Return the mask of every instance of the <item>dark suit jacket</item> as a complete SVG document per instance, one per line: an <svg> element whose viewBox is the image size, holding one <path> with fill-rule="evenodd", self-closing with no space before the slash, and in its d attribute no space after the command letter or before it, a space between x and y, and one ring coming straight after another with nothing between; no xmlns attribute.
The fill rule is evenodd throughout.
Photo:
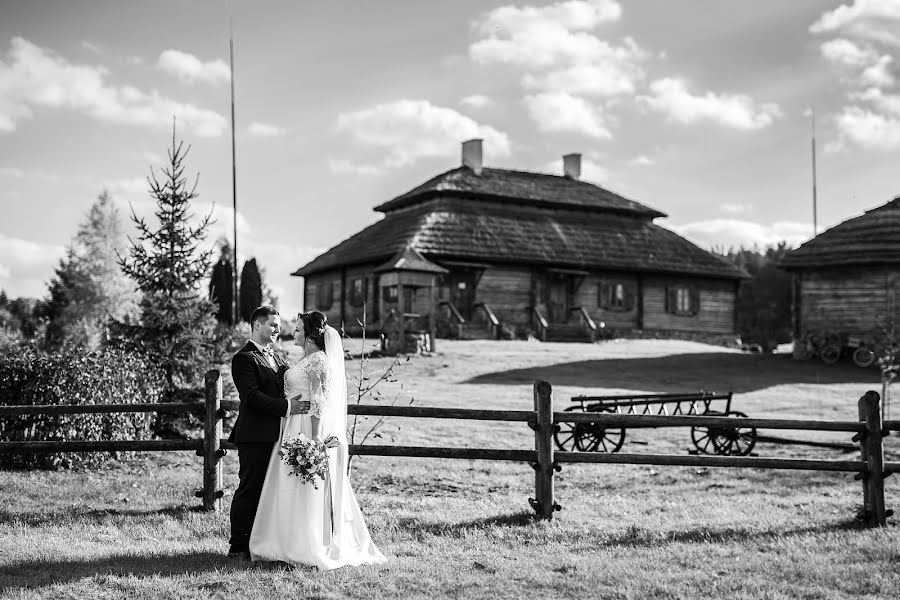
<svg viewBox="0 0 900 600"><path fill-rule="evenodd" d="M284 397L284 374L287 369L286 363L276 354L277 371L270 368L267 357L250 341L232 358L232 376L240 398L240 407L238 416L228 440L234 443L244 443L277 442L280 432L281 418L287 416L288 402Z"/></svg>

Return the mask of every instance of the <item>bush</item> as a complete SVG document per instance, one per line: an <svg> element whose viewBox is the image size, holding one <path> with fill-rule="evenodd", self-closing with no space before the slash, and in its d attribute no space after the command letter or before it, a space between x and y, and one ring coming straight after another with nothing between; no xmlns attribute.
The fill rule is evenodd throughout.
<svg viewBox="0 0 900 600"><path fill-rule="evenodd" d="M30 346L22 346L18 352L5 354L0 360L0 405L60 405L158 403L162 398L165 388L165 374L146 357L120 349L109 347L87 352L68 346L51 353L42 352ZM42 415L25 415L0 419L0 441L141 440L150 438L154 413L109 413L104 414ZM0 467L58 469L95 466L116 457L119 453L90 452L86 453L0 454Z"/></svg>

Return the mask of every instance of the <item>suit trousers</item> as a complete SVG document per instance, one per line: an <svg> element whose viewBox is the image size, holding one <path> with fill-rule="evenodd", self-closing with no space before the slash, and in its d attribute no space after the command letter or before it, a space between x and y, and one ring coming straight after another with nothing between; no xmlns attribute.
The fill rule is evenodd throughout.
<svg viewBox="0 0 900 600"><path fill-rule="evenodd" d="M249 552L249 541L269 463L275 442L265 442L261 443L237 443L239 462L239 485L233 496L230 512L231 531L230 546L230 552Z"/></svg>

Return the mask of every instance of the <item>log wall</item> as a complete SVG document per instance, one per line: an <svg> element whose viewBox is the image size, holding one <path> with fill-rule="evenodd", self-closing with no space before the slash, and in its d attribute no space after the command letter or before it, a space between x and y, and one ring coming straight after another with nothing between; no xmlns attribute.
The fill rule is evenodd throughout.
<svg viewBox="0 0 900 600"><path fill-rule="evenodd" d="M897 311L896 291L900 275L900 269L874 266L849 269L824 269L816 271L806 271L795 274L800 305L794 307L799 319L799 331L801 339L810 333L821 333L830 332L846 335L883 336L890 327L891 306L894 306L894 323L900 316Z"/></svg>
<svg viewBox="0 0 900 600"><path fill-rule="evenodd" d="M643 329L699 332L721 334L734 334L735 284L729 281L681 277L644 276L643 281ZM685 284L695 286L699 293L700 306L697 315L676 315L666 311L666 286Z"/></svg>

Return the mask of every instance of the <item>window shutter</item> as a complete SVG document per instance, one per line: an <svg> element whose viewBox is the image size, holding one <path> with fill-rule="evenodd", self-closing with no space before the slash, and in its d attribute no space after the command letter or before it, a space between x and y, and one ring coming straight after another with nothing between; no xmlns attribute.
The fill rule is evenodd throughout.
<svg viewBox="0 0 900 600"><path fill-rule="evenodd" d="M598 301L597 305L601 308L608 308L608 283L605 279L601 279L598 284Z"/></svg>
<svg viewBox="0 0 900 600"><path fill-rule="evenodd" d="M625 284L625 310L629 311L633 309L635 305L635 300L636 290L634 284L630 282Z"/></svg>
<svg viewBox="0 0 900 600"><path fill-rule="evenodd" d="M677 286L666 286L666 307L665 309L667 313L677 313Z"/></svg>
<svg viewBox="0 0 900 600"><path fill-rule="evenodd" d="M690 315L698 315L700 308L700 299L699 290L694 286L690 286L691 310Z"/></svg>

